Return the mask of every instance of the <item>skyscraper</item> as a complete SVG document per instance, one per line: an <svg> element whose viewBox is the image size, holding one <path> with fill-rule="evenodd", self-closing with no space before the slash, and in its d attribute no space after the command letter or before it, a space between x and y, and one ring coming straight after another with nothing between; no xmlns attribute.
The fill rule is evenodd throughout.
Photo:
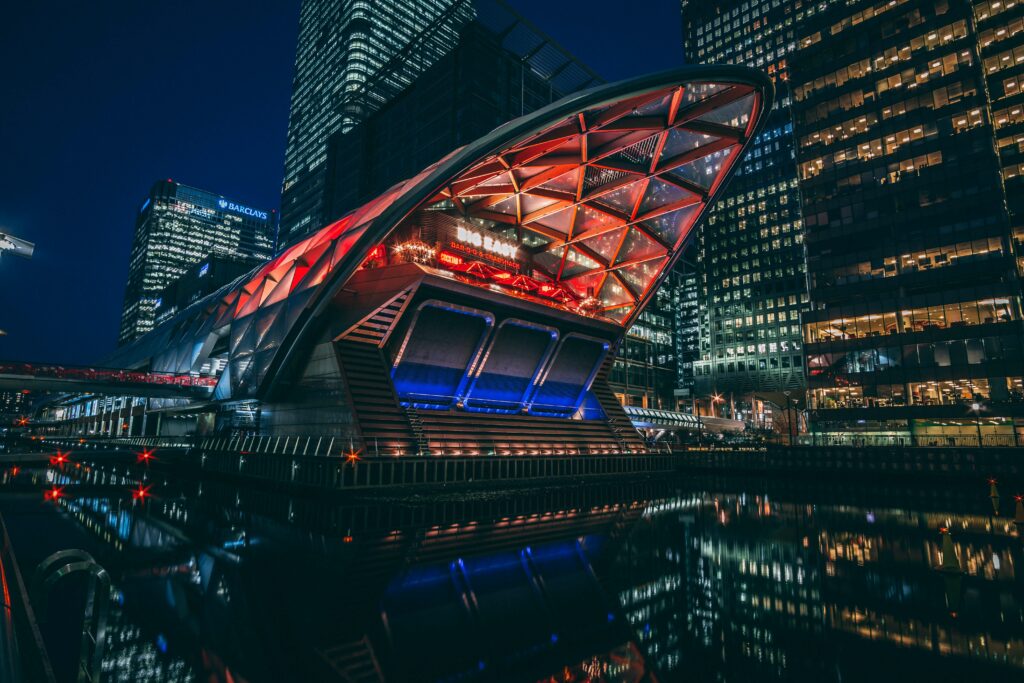
<svg viewBox="0 0 1024 683"><path fill-rule="evenodd" d="M334 220L457 149L513 119L530 113L571 93L602 83L602 79L542 32L534 29L520 16L512 11L497 12L494 7L460 29L458 39L448 52L386 104L347 131L339 130L330 136L327 149L324 215L328 221Z"/></svg>
<svg viewBox="0 0 1024 683"><path fill-rule="evenodd" d="M798 51L793 59L792 82L812 309L803 319L814 429L833 438L883 439L924 444L1015 445L1024 415L1024 358L1019 261L1021 231L1021 74L1023 63L1021 3L959 0L908 0L900 3L850 2L808 6L799 25Z"/></svg>
<svg viewBox="0 0 1024 683"><path fill-rule="evenodd" d="M682 0L684 46L687 62L743 64L765 70L772 77L778 94L768 123L734 177L722 199L703 224L698 239L697 265L700 284L699 358L694 364L695 395L707 408L712 392L731 398L723 404L735 406L735 417L766 427L771 416L754 412L764 398L782 407L787 391L801 392L804 384L799 316L807 301L800 206L794 150L789 73L791 55L796 46L794 14L800 0L728 0L713 3L700 0Z"/></svg>
<svg viewBox="0 0 1024 683"><path fill-rule="evenodd" d="M676 407L689 411L693 411L695 398L695 365L700 357L700 286L699 273L695 263L696 244L692 244L677 263L672 301L673 334L674 340L677 378L674 393L676 397Z"/></svg>
<svg viewBox="0 0 1024 683"><path fill-rule="evenodd" d="M213 254L247 259L267 260L273 255L277 212L257 209L240 204L216 194L184 185L169 179L156 182L141 206L136 217L120 330L118 341L121 346L141 336L153 328L160 292L194 265Z"/></svg>
<svg viewBox="0 0 1024 683"><path fill-rule="evenodd" d="M402 90L455 44L459 27L474 16L471 0L404 0L368 2L360 0L303 0L301 12L282 190L281 243L289 243L321 227L325 221L322 205L328 137L337 130L348 130Z"/></svg>
<svg viewBox="0 0 1024 683"><path fill-rule="evenodd" d="M1024 240L1024 2L1020 0L974 0L973 5L975 24L986 82L991 118L994 126L1011 222L1013 241L1018 258L1022 257L1020 245Z"/></svg>

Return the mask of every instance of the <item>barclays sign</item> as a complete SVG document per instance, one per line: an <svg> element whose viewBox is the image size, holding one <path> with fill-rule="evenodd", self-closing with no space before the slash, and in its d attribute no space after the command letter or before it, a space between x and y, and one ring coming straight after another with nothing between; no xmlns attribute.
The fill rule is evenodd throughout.
<svg viewBox="0 0 1024 683"><path fill-rule="evenodd" d="M227 210L261 219L262 220L267 220L269 214L265 211L262 211L230 202L224 199L220 199L218 202L218 206L223 210Z"/></svg>

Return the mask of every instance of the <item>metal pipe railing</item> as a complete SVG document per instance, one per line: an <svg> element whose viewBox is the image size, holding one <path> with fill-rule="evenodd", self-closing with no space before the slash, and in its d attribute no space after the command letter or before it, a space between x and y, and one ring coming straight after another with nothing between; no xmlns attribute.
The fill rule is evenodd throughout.
<svg viewBox="0 0 1024 683"><path fill-rule="evenodd" d="M0 513L0 586L4 603L2 625L3 635L0 644L0 679L14 681L24 680L45 683L55 683L56 679L17 562L3 518Z"/></svg>

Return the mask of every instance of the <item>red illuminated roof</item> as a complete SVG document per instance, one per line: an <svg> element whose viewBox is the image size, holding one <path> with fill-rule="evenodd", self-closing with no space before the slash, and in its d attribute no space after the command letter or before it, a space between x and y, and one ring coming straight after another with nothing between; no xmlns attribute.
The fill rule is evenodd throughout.
<svg viewBox="0 0 1024 683"><path fill-rule="evenodd" d="M372 251L419 212L430 207L483 226L513 227L531 260L531 276L508 284L558 306L628 326L640 312L763 121L773 98L772 84L762 73L743 67L691 67L602 86L576 94L502 126L486 136L458 150L350 214L291 247L254 272L192 306L120 352L109 363L173 373L205 372L216 363L210 355L220 339L227 337L227 366L221 372L215 398L224 399L259 395L272 383L314 321ZM546 288L547 282L560 294L556 298Z"/></svg>
<svg viewBox="0 0 1024 683"><path fill-rule="evenodd" d="M515 145L491 155L454 177L436 198L452 200L463 215L521 227L535 235L534 264L549 280L566 284L579 298L596 297L599 311L617 322L627 322L682 244L736 160L758 120L763 100L754 84L701 82L675 85L567 116Z"/></svg>

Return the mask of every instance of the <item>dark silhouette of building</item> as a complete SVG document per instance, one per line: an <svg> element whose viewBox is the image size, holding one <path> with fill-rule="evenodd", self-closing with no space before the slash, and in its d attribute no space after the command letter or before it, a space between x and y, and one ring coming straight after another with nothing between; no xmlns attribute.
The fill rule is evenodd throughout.
<svg viewBox="0 0 1024 683"><path fill-rule="evenodd" d="M323 202L325 220L333 221L457 149L481 137L510 120L532 112L576 91L603 81L542 33L534 30L529 41L509 43L507 37L475 21L464 26L447 52L386 104L353 127L332 133L327 144L326 177ZM524 47L544 57L543 61L530 58ZM523 19L509 17L518 29Z"/></svg>
<svg viewBox="0 0 1024 683"><path fill-rule="evenodd" d="M335 131L347 131L412 83L422 72L452 48L456 41L458 28L475 14L472 0L396 0L388 2L357 2L350 0L302 0L282 191L282 243L292 243L324 226L327 220L322 207L328 139Z"/></svg>

